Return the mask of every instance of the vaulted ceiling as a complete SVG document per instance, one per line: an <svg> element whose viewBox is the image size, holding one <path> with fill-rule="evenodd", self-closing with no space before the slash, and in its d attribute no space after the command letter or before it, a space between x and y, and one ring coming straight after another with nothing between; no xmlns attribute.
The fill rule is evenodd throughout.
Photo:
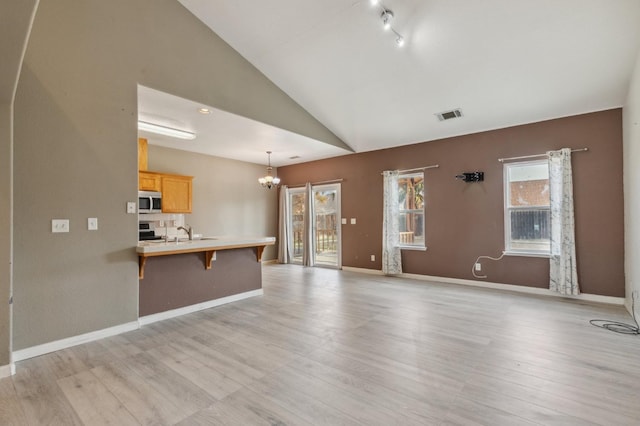
<svg viewBox="0 0 640 426"><path fill-rule="evenodd" d="M636 0L549 0L527 1L499 0L470 1L458 0L387 0L375 6L369 0L180 0L180 2L317 119L356 151L366 151L618 107L624 104L630 78L640 46L640 2ZM396 45L397 34L382 29L382 7L393 12L392 28L407 41L401 48ZM464 117L440 122L434 114L460 107Z"/></svg>

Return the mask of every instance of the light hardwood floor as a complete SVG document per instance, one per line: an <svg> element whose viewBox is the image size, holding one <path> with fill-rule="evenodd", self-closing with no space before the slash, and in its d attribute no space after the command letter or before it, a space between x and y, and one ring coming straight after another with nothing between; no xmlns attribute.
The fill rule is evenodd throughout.
<svg viewBox="0 0 640 426"><path fill-rule="evenodd" d="M129 333L75 347L18 363L16 376L0 380L0 425L80 424L281 425L357 425L640 425L640 337L620 335L590 326L589 319L600 318L631 322L623 308L497 291L289 265L265 265L263 269L265 295L154 324Z"/></svg>

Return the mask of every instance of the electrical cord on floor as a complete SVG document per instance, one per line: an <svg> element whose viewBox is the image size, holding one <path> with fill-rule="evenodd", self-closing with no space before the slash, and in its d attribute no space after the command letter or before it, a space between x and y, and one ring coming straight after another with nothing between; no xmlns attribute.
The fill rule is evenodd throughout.
<svg viewBox="0 0 640 426"><path fill-rule="evenodd" d="M640 335L640 327L636 318L635 311L635 298L632 294L632 304L631 309L632 317L634 321L635 325L614 321L598 319L593 319L589 321L591 325L608 330L614 332L622 334L635 335Z"/></svg>
<svg viewBox="0 0 640 426"><path fill-rule="evenodd" d="M488 277L485 275L477 275L475 272L475 267L477 263L478 263L480 259L487 259L495 261L499 261L500 260L505 256L504 250L500 256L496 258L489 256L479 256L473 264L471 269L473 277L483 279Z"/></svg>

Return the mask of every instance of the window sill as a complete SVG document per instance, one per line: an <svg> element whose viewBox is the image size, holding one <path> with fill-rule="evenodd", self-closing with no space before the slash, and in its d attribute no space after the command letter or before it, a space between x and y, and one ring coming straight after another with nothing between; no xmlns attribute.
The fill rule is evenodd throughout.
<svg viewBox="0 0 640 426"><path fill-rule="evenodd" d="M512 256L531 257L549 258L552 256L548 253L535 252L517 251L505 251L503 252L504 256Z"/></svg>
<svg viewBox="0 0 640 426"><path fill-rule="evenodd" d="M424 246L399 246L400 249L403 250L423 251L426 251L428 247Z"/></svg>

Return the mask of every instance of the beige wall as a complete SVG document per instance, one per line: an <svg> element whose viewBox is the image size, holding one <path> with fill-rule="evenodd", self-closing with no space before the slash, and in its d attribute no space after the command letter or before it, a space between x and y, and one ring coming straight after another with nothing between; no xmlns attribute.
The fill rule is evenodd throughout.
<svg viewBox="0 0 640 426"><path fill-rule="evenodd" d="M266 166L149 145L149 170L194 176L193 185L193 214L185 214L185 222L194 227L194 232L205 236L226 235L244 235L277 236L277 190L266 190L258 184L257 179L266 173ZM277 258L275 246L266 247L263 257L264 261Z"/></svg>
<svg viewBox="0 0 640 426"><path fill-rule="evenodd" d="M11 130L11 105L7 102L0 104L0 367L8 365L10 361L11 333L11 317L10 306L8 302L11 294L11 210L12 206L11 189L11 149L12 145Z"/></svg>
<svg viewBox="0 0 640 426"><path fill-rule="evenodd" d="M15 180L14 351L136 320L138 303L137 259L134 250L137 239L137 216L125 214L126 201L136 201L137 191L137 84L161 90L337 145L343 143L320 124L174 0L88 0L81 2L69 0L41 0L19 82L15 106ZM71 219L71 233L51 234L50 227L51 218ZM100 230L92 232L86 231L87 217L98 217ZM254 211L257 217L266 209L266 205ZM205 228L207 220L198 221L195 225ZM243 211L236 214L248 219L248 213Z"/></svg>
<svg viewBox="0 0 640 426"><path fill-rule="evenodd" d="M4 373L2 368L10 363L12 318L9 302L12 292L12 222L13 200L12 196L13 138L13 102L26 41L28 37L32 18L37 4L37 0L25 0L17 2L1 2L0 7L0 52L2 56L0 63L0 378Z"/></svg>
<svg viewBox="0 0 640 426"><path fill-rule="evenodd" d="M625 263L626 285L626 302L629 309L631 308L631 297L636 291L636 312L640 312L640 264L638 260L640 256L640 131L640 53L639 53L632 79L626 103L623 110L624 167L625 223Z"/></svg>

